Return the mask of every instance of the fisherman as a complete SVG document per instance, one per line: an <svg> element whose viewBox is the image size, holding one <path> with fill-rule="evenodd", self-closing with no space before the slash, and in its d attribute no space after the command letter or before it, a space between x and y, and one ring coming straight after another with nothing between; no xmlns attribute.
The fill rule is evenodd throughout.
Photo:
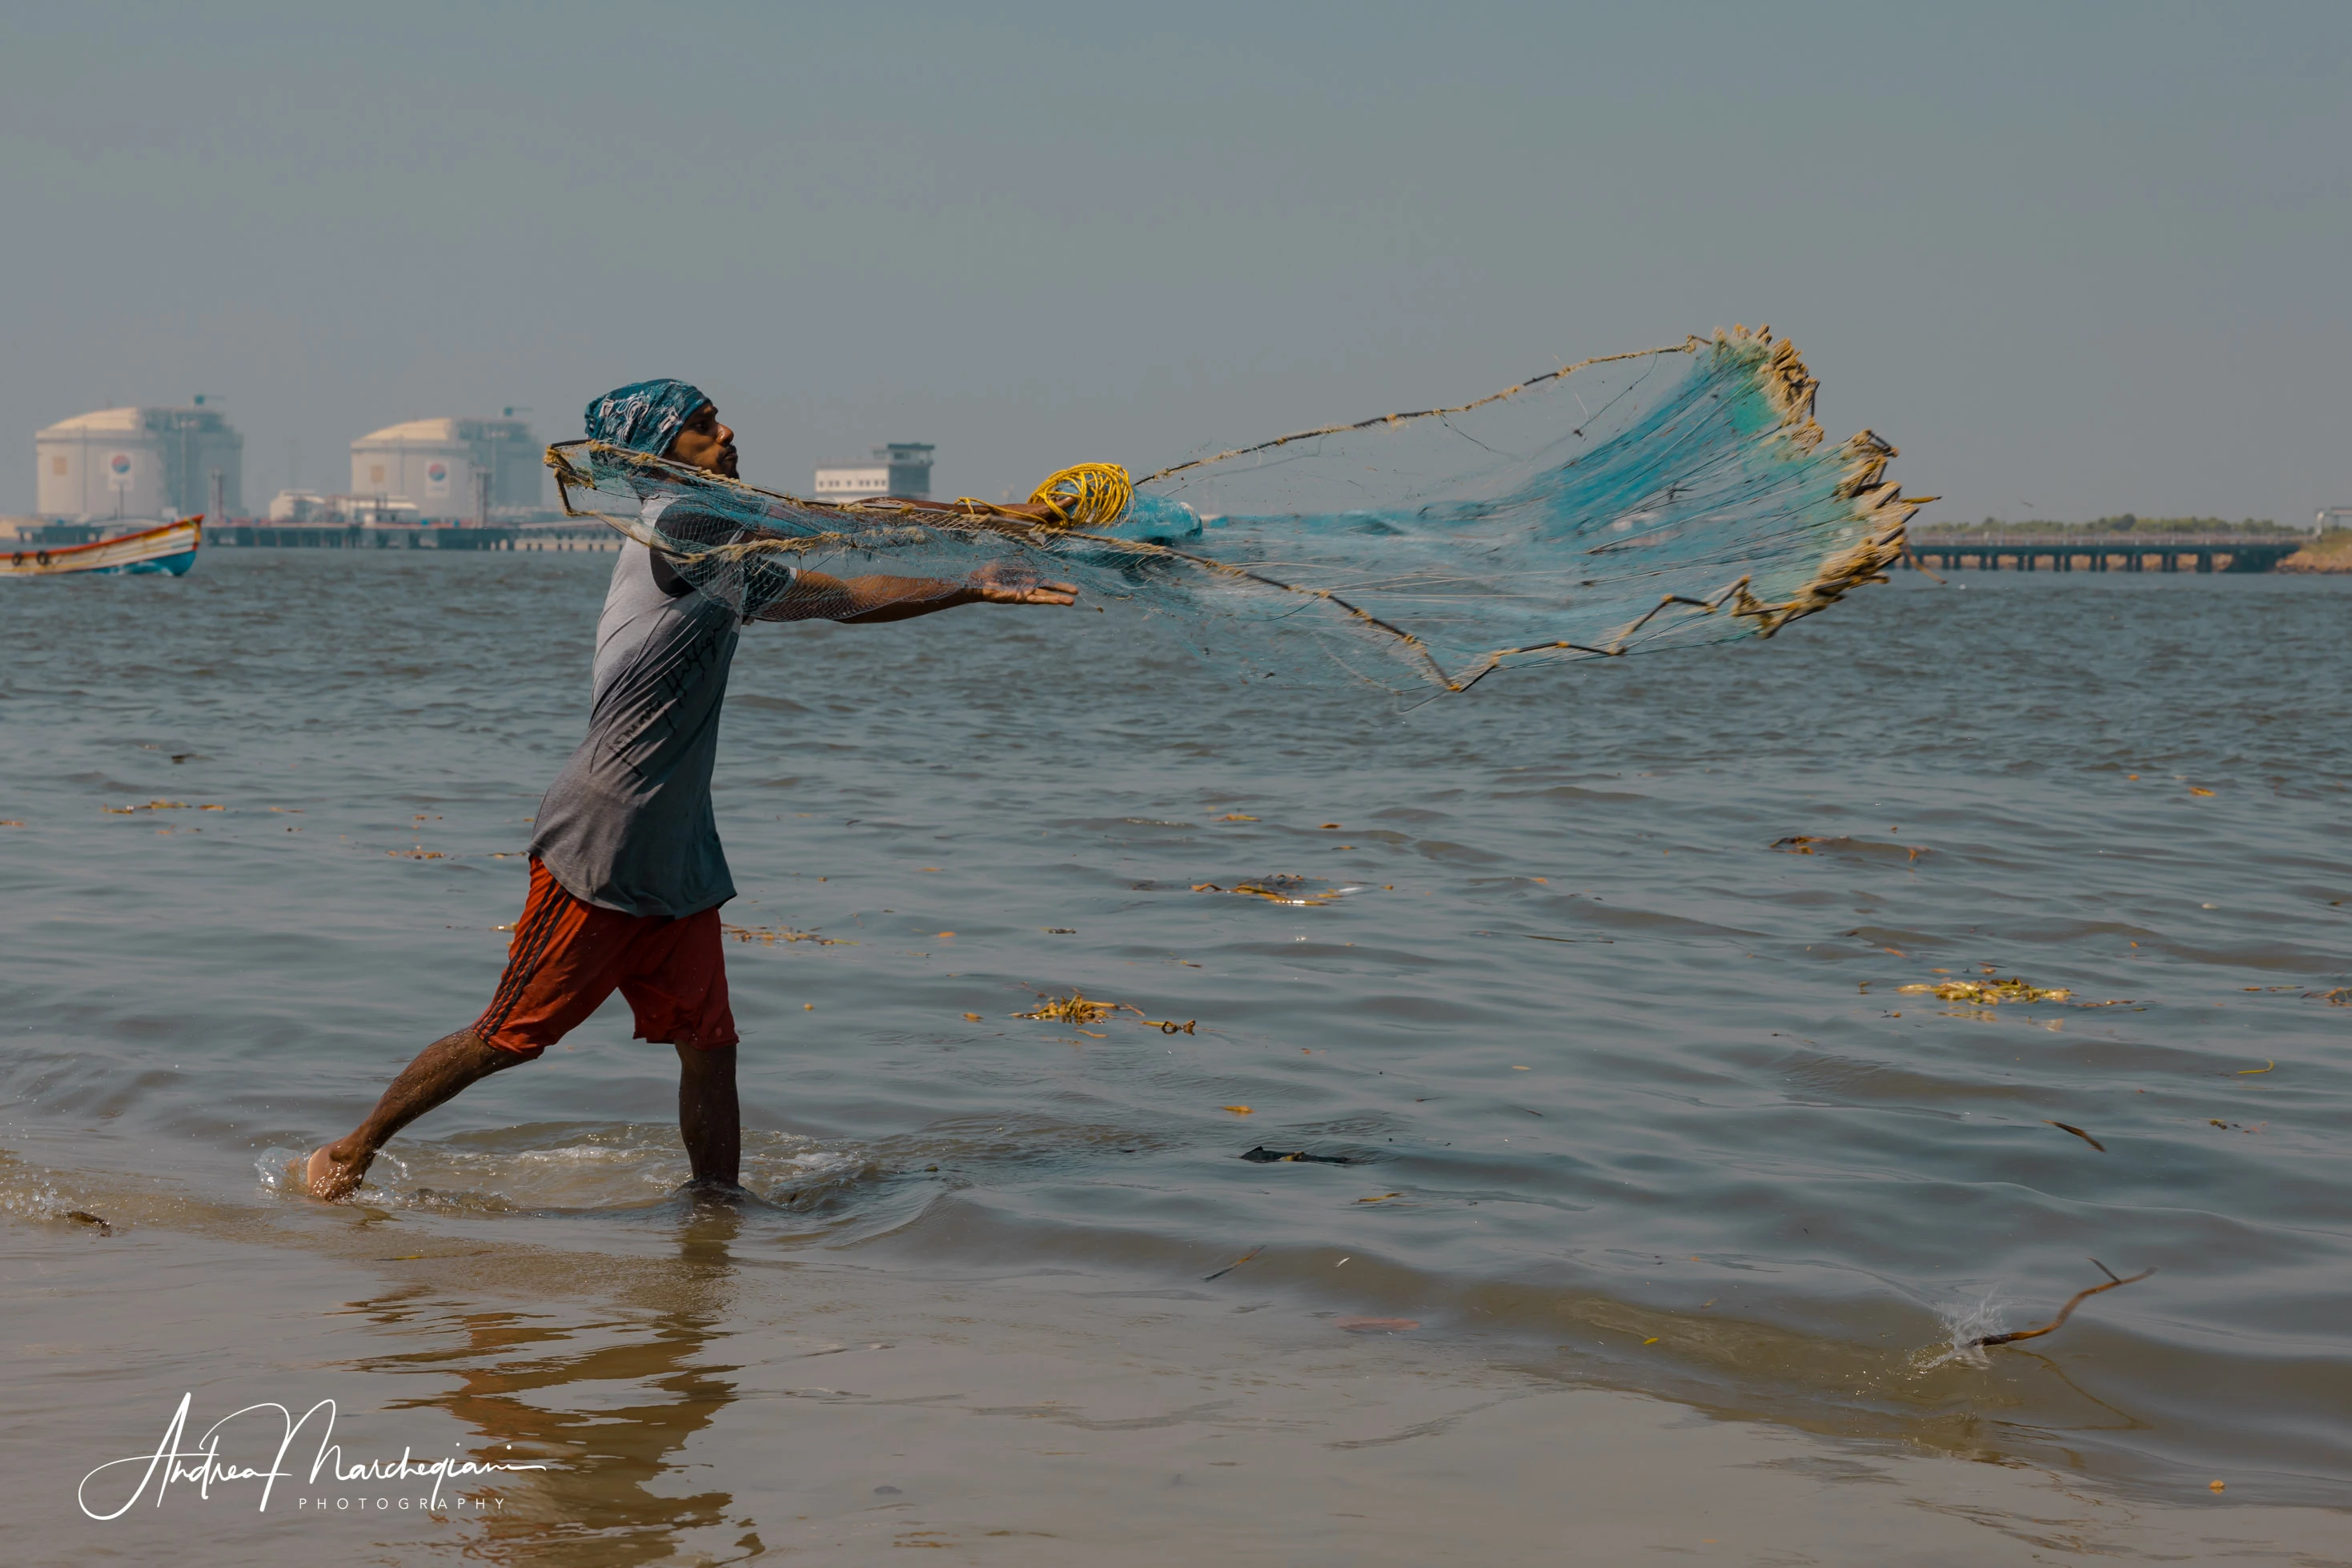
<svg viewBox="0 0 2352 1568"><path fill-rule="evenodd" d="M897 622L970 603L1070 606L1075 585L1041 582L1019 566L988 565L960 581L874 575L842 579L806 570L781 575L771 596L730 607L696 591L666 557L632 539L622 548L598 626L589 731L542 800L530 849L530 885L502 977L486 1011L469 1026L431 1043L394 1080L357 1129L290 1163L289 1181L312 1197L334 1201L357 1190L378 1151L403 1128L481 1079L534 1058L591 1016L617 988L634 1011L636 1039L675 1046L680 1064L679 1124L696 1189L739 1190L740 1134L736 1077L737 1029L728 1001L719 906L736 894L716 831L710 792L719 717L732 657L744 620L826 619L851 625ZM591 438L735 479L740 463L733 434L698 388L673 379L622 386L587 406L586 432Z"/></svg>

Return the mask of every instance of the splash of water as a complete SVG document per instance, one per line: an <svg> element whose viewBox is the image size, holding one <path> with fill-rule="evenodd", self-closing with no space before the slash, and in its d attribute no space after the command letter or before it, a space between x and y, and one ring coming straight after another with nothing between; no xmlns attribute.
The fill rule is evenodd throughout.
<svg viewBox="0 0 2352 1568"><path fill-rule="evenodd" d="M445 1213L508 1213L531 1209L632 1207L666 1197L690 1179L690 1167L673 1127L633 1124L570 1125L511 1129L494 1134L414 1142L380 1153L354 1199L373 1207ZM850 1155L819 1149L804 1136L755 1130L747 1135L743 1151L743 1181L754 1191L798 1189L859 1165ZM302 1152L274 1147L261 1153L254 1165L263 1189L280 1196L295 1191L286 1168Z"/></svg>
<svg viewBox="0 0 2352 1568"><path fill-rule="evenodd" d="M1937 1310L1948 1339L1942 1346L1925 1346L1914 1355L1914 1368L1921 1373L1953 1364L1977 1368L1989 1367L1990 1361L1979 1341L2000 1331L2004 1305L1998 1282L1974 1301L1963 1301Z"/></svg>

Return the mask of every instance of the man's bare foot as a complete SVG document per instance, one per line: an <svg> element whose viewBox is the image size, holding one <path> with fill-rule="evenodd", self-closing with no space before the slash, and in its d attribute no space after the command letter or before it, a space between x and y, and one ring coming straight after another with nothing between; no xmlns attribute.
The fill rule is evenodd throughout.
<svg viewBox="0 0 2352 1568"><path fill-rule="evenodd" d="M331 1154L332 1145L325 1145L289 1163L287 1173L289 1181L306 1195L328 1201L338 1201L359 1188L369 1162L344 1163Z"/></svg>

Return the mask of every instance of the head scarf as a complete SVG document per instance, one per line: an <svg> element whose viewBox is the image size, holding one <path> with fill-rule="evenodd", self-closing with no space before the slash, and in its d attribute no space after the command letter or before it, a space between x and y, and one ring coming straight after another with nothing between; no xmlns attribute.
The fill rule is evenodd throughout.
<svg viewBox="0 0 2352 1568"><path fill-rule="evenodd" d="M664 378L622 386L586 405L585 428L590 438L656 456L664 455L677 433L709 400L699 389L679 380Z"/></svg>

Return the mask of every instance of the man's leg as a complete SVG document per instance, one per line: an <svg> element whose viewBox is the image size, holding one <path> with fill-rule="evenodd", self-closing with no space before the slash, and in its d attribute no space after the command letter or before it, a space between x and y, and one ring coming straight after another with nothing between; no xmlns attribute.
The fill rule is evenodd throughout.
<svg viewBox="0 0 2352 1568"><path fill-rule="evenodd" d="M707 1050L684 1042L676 1044L681 1069L678 1100L680 1132L689 1157L694 1185L739 1187L740 1129L736 1075L736 1047L731 1044Z"/></svg>
<svg viewBox="0 0 2352 1568"><path fill-rule="evenodd" d="M692 1186L740 1190L740 1124L736 1073L738 1034L729 1001L720 918L716 907L662 924L639 947L631 973L619 983L633 1009L637 1039L674 1044L680 1064L678 1106L681 1138L689 1157Z"/></svg>
<svg viewBox="0 0 2352 1568"><path fill-rule="evenodd" d="M359 1187L376 1153L401 1129L483 1078L530 1058L489 1045L470 1027L436 1040L421 1051L385 1090L369 1116L352 1133L295 1162L297 1178L313 1197L331 1200L342 1198ZM728 1091L732 1104L731 1060Z"/></svg>
<svg viewBox="0 0 2352 1568"><path fill-rule="evenodd" d="M295 1184L319 1198L339 1199L356 1190L375 1154L401 1129L486 1076L535 1057L591 1015L612 992L633 936L649 923L588 905L565 892L538 860L531 861L526 904L514 926L507 964L488 1010L472 1024L427 1046L393 1082L367 1119L349 1135L294 1162L289 1172Z"/></svg>

